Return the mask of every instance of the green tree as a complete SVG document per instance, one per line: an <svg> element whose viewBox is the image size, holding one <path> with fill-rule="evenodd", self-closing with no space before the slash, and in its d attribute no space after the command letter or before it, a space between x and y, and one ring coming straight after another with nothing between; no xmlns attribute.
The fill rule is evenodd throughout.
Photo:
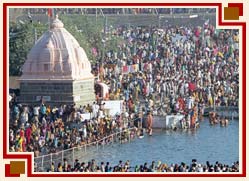
<svg viewBox="0 0 249 181"><path fill-rule="evenodd" d="M89 60L92 62L95 62L97 57L94 57L92 53L92 48L97 48L98 52L98 55L100 55L103 44L102 42L104 29L104 19L102 18L98 18L96 22L96 20L93 16L75 15L65 15L60 17L60 18L64 24L64 26L76 39L79 43L84 49L85 50Z"/></svg>
<svg viewBox="0 0 249 181"><path fill-rule="evenodd" d="M10 24L9 33L9 74L12 76L17 76L21 75L21 69L26 59L28 53L34 44L35 42L35 34L34 30L36 29L37 38L38 37L42 36L41 35L46 29L45 25L28 23L23 24L21 23L15 24L17 23L12 23Z"/></svg>

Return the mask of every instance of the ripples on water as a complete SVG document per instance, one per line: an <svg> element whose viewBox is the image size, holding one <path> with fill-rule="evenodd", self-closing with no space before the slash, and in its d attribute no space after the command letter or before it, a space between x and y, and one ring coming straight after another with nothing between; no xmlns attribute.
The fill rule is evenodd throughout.
<svg viewBox="0 0 249 181"><path fill-rule="evenodd" d="M137 138L130 143L106 145L105 147L100 146L98 150L95 148L90 150L82 157L77 159L86 162L94 158L99 163L102 161L106 162L108 161L113 165L117 165L119 160L123 160L123 162L130 159L131 165L142 164L147 161L150 164L152 160L161 161L168 164L186 162L188 165L194 157L200 163L206 163L206 161L210 161L212 163L218 161L222 163L231 165L235 161L239 160L239 122L235 120L230 122L228 127L220 127L220 125L211 126L207 120L206 120L201 123L200 128L195 131L188 130L180 131L154 131L153 136L146 136L142 139Z"/></svg>

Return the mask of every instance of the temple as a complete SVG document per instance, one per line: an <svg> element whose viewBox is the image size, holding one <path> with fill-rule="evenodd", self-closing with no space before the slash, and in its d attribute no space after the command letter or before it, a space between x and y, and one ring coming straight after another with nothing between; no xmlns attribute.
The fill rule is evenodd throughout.
<svg viewBox="0 0 249 181"><path fill-rule="evenodd" d="M19 102L29 104L36 104L37 102L42 100L51 105L70 104L82 105L93 102L95 98L94 91L94 77L91 73L91 65L84 50L73 36L64 28L64 24L56 16L50 25L50 29L42 35L30 51L22 68L22 75L20 79L20 90L21 94Z"/></svg>

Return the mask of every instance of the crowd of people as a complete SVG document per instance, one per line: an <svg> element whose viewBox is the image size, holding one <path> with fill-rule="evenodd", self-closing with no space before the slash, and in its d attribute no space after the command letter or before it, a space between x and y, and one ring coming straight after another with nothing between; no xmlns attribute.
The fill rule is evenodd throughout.
<svg viewBox="0 0 249 181"><path fill-rule="evenodd" d="M101 81L106 83L110 88L110 93L106 99L111 99L120 98L125 100L127 112L131 114L141 112L141 107L145 106L146 110L152 110L154 115L164 115L172 113L181 113L187 115L186 118L190 125L195 123L194 118L203 114L204 107L221 106L238 106L239 90L239 76L238 72L239 64L239 42L237 30L218 30L206 21L202 27L184 27L170 26L162 28L152 27L121 27L114 29L112 33L116 36L123 38L124 42L118 45L118 50L111 50L107 52L102 64L96 64L93 69L96 76L98 75Z"/></svg>
<svg viewBox="0 0 249 181"><path fill-rule="evenodd" d="M137 129L129 129L135 126L138 128L138 124L133 121L126 118L122 119L122 115L110 116L104 113L103 104L98 105L95 101L92 105L82 106L78 108L71 106L50 107L43 104L39 106L26 106L18 104L11 105L10 118L10 133L9 137L10 145L9 151L14 152L34 152L36 157L75 147L79 147L83 145L101 140L103 138L115 133L125 132L126 129L130 135L120 135L123 140L127 140L129 136L134 137L137 133ZM81 114L91 113L90 119L84 119ZM115 140L105 140L105 144Z"/></svg>
<svg viewBox="0 0 249 181"><path fill-rule="evenodd" d="M218 30L207 22L201 27L184 27L170 26L161 28L153 27L118 27L113 30L113 35L123 38L123 42L118 45L118 51L108 50L100 64L93 65L93 71L100 81L105 83L110 87L108 95L103 95L102 99L119 99L124 100L124 116L120 115L110 117L104 114L102 105L95 102L91 105L83 105L79 108L68 106L51 107L43 103L35 106L25 106L14 104L10 106L10 118L9 151L14 152L34 152L36 157L42 155L53 153L99 140L115 132L131 127L131 120L138 120L136 127L144 127L145 120L152 115L162 115L178 113L184 114L188 127L195 127L196 121L203 115L203 111L206 106L238 106L239 90L239 78L238 74L239 62L239 47L238 30ZM190 172L197 171L202 172L238 171L238 162L232 166L220 164L210 165L192 164L188 166L184 163L171 165L161 164L157 167L154 161L150 166L146 164L135 167L133 171L138 172L156 171L167 172ZM109 168L108 164L102 164L98 166L93 163L83 164L76 163L72 166L59 165L56 169L54 164L52 171L107 171L121 171L131 171L129 163ZM91 113L91 119L85 120L80 116L84 113ZM152 123L149 124L149 132L151 132ZM125 125L125 119L129 120ZM97 95L97 99L102 96Z"/></svg>
<svg viewBox="0 0 249 181"><path fill-rule="evenodd" d="M116 165L112 165L108 162L104 163L103 161L99 164L93 159L87 163L83 162L79 162L78 158L74 161L73 165L68 164L68 163L67 159L64 159L62 163L58 163L57 167L53 162L50 167L47 171L48 172L239 172L239 161L235 162L231 165L223 164L217 161L213 164L212 164L208 161L207 160L206 164L202 164L198 163L196 159L193 159L191 164L187 165L186 163L174 164L169 164L163 163L160 161L157 162L153 161L150 164L146 162L142 165L136 165L132 168L130 161L128 160L124 163L121 159Z"/></svg>

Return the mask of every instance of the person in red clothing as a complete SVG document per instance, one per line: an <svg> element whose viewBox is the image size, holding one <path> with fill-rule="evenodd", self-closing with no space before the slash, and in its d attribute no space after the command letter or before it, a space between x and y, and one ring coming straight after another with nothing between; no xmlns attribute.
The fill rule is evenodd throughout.
<svg viewBox="0 0 249 181"><path fill-rule="evenodd" d="M179 110L182 111L183 111L185 107L185 103L182 97L179 97L178 100L179 106Z"/></svg>
<svg viewBox="0 0 249 181"><path fill-rule="evenodd" d="M24 128L21 128L20 133L19 133L21 138L24 138Z"/></svg>
<svg viewBox="0 0 249 181"><path fill-rule="evenodd" d="M28 124L28 126L25 131L25 133L27 144L31 143L30 142L32 131L30 126Z"/></svg>

